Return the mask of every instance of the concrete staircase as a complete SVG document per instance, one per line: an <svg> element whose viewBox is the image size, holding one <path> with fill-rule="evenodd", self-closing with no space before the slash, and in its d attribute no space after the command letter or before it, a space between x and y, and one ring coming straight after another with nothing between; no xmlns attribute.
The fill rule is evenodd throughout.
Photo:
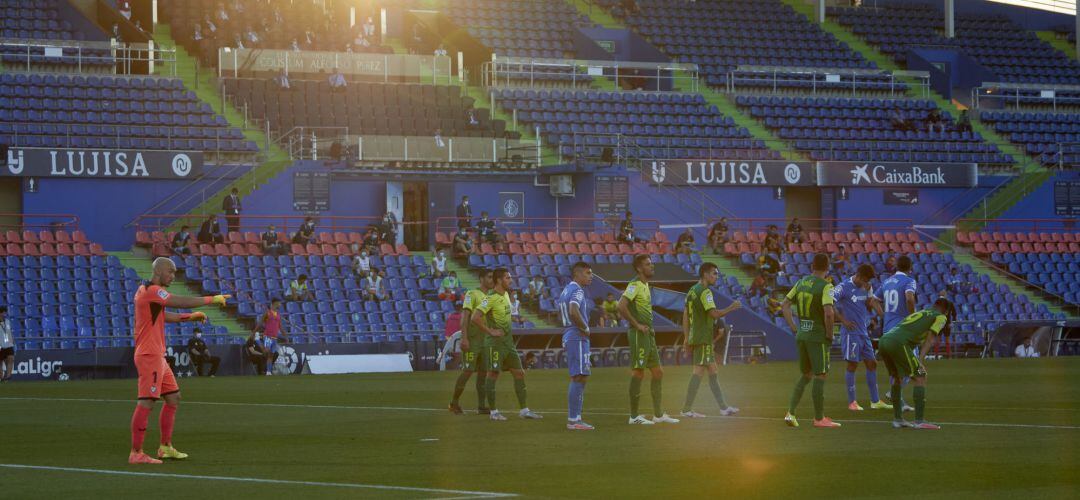
<svg viewBox="0 0 1080 500"><path fill-rule="evenodd" d="M231 316L218 307L206 307L197 309L206 314L208 319L213 325L226 327L231 335L246 336L248 329ZM149 280L152 276L152 264L153 258L137 255L132 252L108 252L109 254L117 257L124 266L134 269L142 279ZM172 293L188 296L201 296L204 294L181 278L176 278L169 288Z"/></svg>
<svg viewBox="0 0 1080 500"><path fill-rule="evenodd" d="M751 273L740 267L739 262L735 259L721 255L716 255L709 251L700 253L703 262L712 263L717 266L718 269L723 276L734 276L740 284L747 288L751 285L754 277Z"/></svg>

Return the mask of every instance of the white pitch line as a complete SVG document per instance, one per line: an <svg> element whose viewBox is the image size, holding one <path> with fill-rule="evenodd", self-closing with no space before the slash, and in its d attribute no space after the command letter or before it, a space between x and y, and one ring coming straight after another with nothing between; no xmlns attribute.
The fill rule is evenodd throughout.
<svg viewBox="0 0 1080 500"><path fill-rule="evenodd" d="M448 500L452 498L495 498L516 497L516 494L461 490L368 484L286 480L274 479L183 474L123 471L103 469L45 466L18 464L0 464L0 468L68 472L109 475L204 480L252 483L326 487L396 491L462 495L469 496L440 497L440 500Z"/></svg>
<svg viewBox="0 0 1080 500"><path fill-rule="evenodd" d="M446 412L446 409L408 407L353 406L349 405L316 405L260 403L189 401L185 400L182 404L189 405L264 407L315 409L372 410L381 411L436 412ZM975 422L936 422L943 425L981 427L1014 428L1080 430L1080 426L1039 424L980 423ZM132 403L132 400L116 399L8 397L7 397L0 397L0 401L5 400L16 400L62 402ZM730 416L726 417L712 417L721 419L744 420L780 421L779 417ZM891 424L890 420L835 419L839 422L878 424ZM626 416L625 412L607 412L585 411L585 415L620 416ZM567 414L566 409L539 410L538 413Z"/></svg>

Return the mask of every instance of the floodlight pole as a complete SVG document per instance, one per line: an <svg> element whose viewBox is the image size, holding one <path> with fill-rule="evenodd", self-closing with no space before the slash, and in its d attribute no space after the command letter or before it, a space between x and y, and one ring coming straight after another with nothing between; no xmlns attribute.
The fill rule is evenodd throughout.
<svg viewBox="0 0 1080 500"><path fill-rule="evenodd" d="M816 9L817 19L818 23L824 23L826 19L826 7L825 0L817 0L816 5Z"/></svg>
<svg viewBox="0 0 1080 500"><path fill-rule="evenodd" d="M944 0L944 12L945 36L950 39L955 38L955 0Z"/></svg>

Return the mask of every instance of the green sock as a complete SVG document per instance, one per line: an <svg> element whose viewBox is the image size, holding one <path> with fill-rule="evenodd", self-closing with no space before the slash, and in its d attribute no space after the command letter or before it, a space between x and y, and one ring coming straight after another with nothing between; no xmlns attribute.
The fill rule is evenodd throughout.
<svg viewBox="0 0 1080 500"><path fill-rule="evenodd" d="M479 371L476 375L475 387L477 395L478 407L480 409L484 409L488 408L487 401L486 384L487 372Z"/></svg>
<svg viewBox="0 0 1080 500"><path fill-rule="evenodd" d="M631 378L629 391L631 419L639 415L639 402L642 383L642 379L632 376Z"/></svg>
<svg viewBox="0 0 1080 500"><path fill-rule="evenodd" d="M526 385L524 379L514 379L514 387L518 402L519 402L519 407L523 409L527 407L526 392Z"/></svg>
<svg viewBox="0 0 1080 500"><path fill-rule="evenodd" d="M685 412L691 411L698 390L701 383L701 375L693 374L690 380L687 392L686 399L683 410Z"/></svg>
<svg viewBox="0 0 1080 500"><path fill-rule="evenodd" d="M496 379L487 378L485 383L485 387L487 396L488 408L495 409L496 407L495 401L496 397Z"/></svg>
<svg viewBox="0 0 1080 500"><path fill-rule="evenodd" d="M469 372L462 371L459 375L455 383L451 404L457 406L459 402L460 397L464 391L469 376Z"/></svg>
<svg viewBox="0 0 1080 500"><path fill-rule="evenodd" d="M891 398L893 406L895 420L903 420L903 407L901 395L901 386L898 379L894 379L894 383L891 387Z"/></svg>
<svg viewBox="0 0 1080 500"><path fill-rule="evenodd" d="M654 412L654 416L658 417L662 415L662 380L654 377L650 379L651 384L650 385L652 399Z"/></svg>
<svg viewBox="0 0 1080 500"><path fill-rule="evenodd" d="M916 421L923 421L924 418L925 404L926 387L916 385L913 389L914 403L916 416L915 417Z"/></svg>
<svg viewBox="0 0 1080 500"><path fill-rule="evenodd" d="M824 389L825 381L826 380L814 377L813 382L812 393L815 415L815 419L820 420L824 417Z"/></svg>
<svg viewBox="0 0 1080 500"><path fill-rule="evenodd" d="M795 415L797 407L803 395L806 386L809 384L810 380L804 377L800 376L796 383L791 397L789 403L789 414Z"/></svg>
<svg viewBox="0 0 1080 500"><path fill-rule="evenodd" d="M710 374L709 379L709 385L711 390L718 405L721 410L728 408L728 406L724 397L723 392L719 384L717 374Z"/></svg>

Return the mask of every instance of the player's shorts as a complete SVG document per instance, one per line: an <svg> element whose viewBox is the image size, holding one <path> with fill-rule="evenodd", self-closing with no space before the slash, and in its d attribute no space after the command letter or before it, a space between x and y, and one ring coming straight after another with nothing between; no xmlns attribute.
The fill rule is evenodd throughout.
<svg viewBox="0 0 1080 500"><path fill-rule="evenodd" d="M464 371L470 371L474 372L486 369L485 359L486 349L483 345L482 339L475 341L470 341L470 348L466 350L461 350L462 356L461 369Z"/></svg>
<svg viewBox="0 0 1080 500"><path fill-rule="evenodd" d="M802 340L797 340L797 347L799 359L799 364L801 373L824 374L828 372L830 365L829 353L831 344Z"/></svg>
<svg viewBox="0 0 1080 500"><path fill-rule="evenodd" d="M913 350L908 348L902 344L897 344L888 340L883 339L879 344L879 353L890 375L895 378L910 377L914 377L923 375L920 364Z"/></svg>
<svg viewBox="0 0 1080 500"><path fill-rule="evenodd" d="M138 399L158 399L166 395L180 391L174 375L166 360L163 356L151 355L142 355L135 357L135 364L138 374Z"/></svg>
<svg viewBox="0 0 1080 500"><path fill-rule="evenodd" d="M0 349L0 360L6 359L7 357L15 355L15 347L9 347L7 348Z"/></svg>
<svg viewBox="0 0 1080 500"><path fill-rule="evenodd" d="M522 370L522 363L519 355L516 349L512 345L508 345L501 343L488 346L485 350L483 362L486 371L493 372L505 371L515 369Z"/></svg>
<svg viewBox="0 0 1080 500"><path fill-rule="evenodd" d="M660 361L655 336L647 332L639 332L631 328L628 332L629 346L631 350L631 369L637 369L654 368L660 366Z"/></svg>
<svg viewBox="0 0 1080 500"><path fill-rule="evenodd" d="M272 355L277 352L278 342L277 338L264 336L262 339L262 344L266 351Z"/></svg>
<svg viewBox="0 0 1080 500"><path fill-rule="evenodd" d="M848 362L874 361L876 357L870 337L867 335L852 333L842 333L841 338L841 343L843 351L843 358Z"/></svg>
<svg viewBox="0 0 1080 500"><path fill-rule="evenodd" d="M591 345L589 340L582 340L571 340L563 344L563 348L566 350L568 371L571 377L580 376L587 376L591 374Z"/></svg>
<svg viewBox="0 0 1080 500"><path fill-rule="evenodd" d="M690 345L692 352L692 365L697 366L707 366L715 363L716 361L714 345L710 344L700 344L696 345Z"/></svg>

